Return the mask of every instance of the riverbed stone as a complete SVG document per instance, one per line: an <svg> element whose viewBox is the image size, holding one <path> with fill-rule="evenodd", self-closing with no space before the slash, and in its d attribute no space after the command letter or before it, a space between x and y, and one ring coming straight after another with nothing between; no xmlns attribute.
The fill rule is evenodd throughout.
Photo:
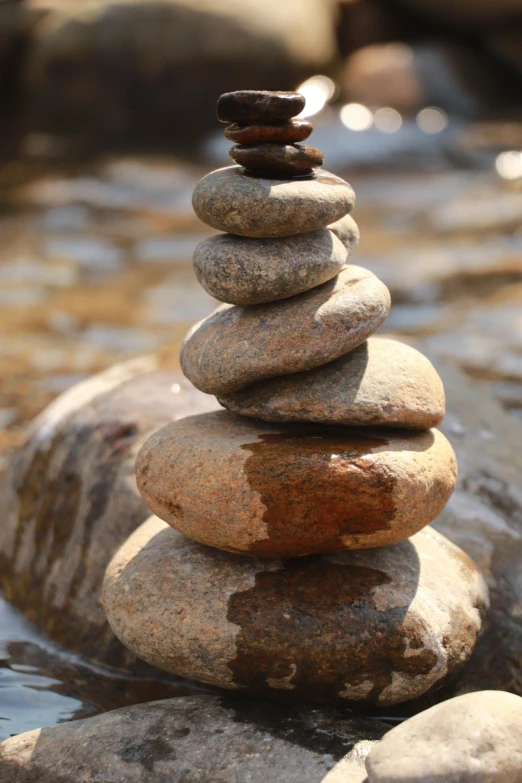
<svg viewBox="0 0 522 783"><path fill-rule="evenodd" d="M444 417L445 407L444 389L439 376L430 361L414 348L395 340L376 337L372 338L335 361L309 371L271 379L231 394L218 396L220 403L229 410L247 416L274 422L307 422L351 426L381 426L414 429L429 429L438 425Z"/></svg>
<svg viewBox="0 0 522 783"><path fill-rule="evenodd" d="M235 123L227 127L224 132L225 137L236 144L251 144L270 143L289 144L303 141L307 139L313 131L313 124L306 120L296 119L292 119L272 124L252 124L244 125Z"/></svg>
<svg viewBox="0 0 522 783"><path fill-rule="evenodd" d="M296 144L264 144L254 145L236 145L230 149L230 155L234 161L249 171L262 176L293 177L311 174L314 169L320 167L324 160L322 152L313 146Z"/></svg>
<svg viewBox="0 0 522 783"><path fill-rule="evenodd" d="M340 240L330 230L322 229L317 231L297 236L266 239L239 237L229 234L219 235L206 239L197 246L193 259L197 278L207 292L220 301L240 305L261 304L291 297L320 285L338 274L346 263L348 252Z"/></svg>
<svg viewBox="0 0 522 783"><path fill-rule="evenodd" d="M187 378L201 391L218 395L234 391L268 378L307 370L334 360L354 349L368 338L384 321L390 309L390 295L385 285L368 270L351 265L344 268L336 277L313 289L281 301L245 307L224 305L189 331L181 348L181 366Z"/></svg>
<svg viewBox="0 0 522 783"><path fill-rule="evenodd" d="M270 560L234 555L199 544L173 530L154 517L136 531L113 558L104 580L103 599L108 619L120 640L140 657L166 671L244 693L327 703L356 702L360 705L389 705L419 697L454 676L470 657L487 603L487 587L469 557L430 527L394 546L300 558Z"/></svg>
<svg viewBox="0 0 522 783"><path fill-rule="evenodd" d="M289 557L337 550L383 546L405 539L432 521L446 504L456 483L456 462L452 448L444 436L436 430L425 432L393 432L384 428L371 430L299 425L268 424L222 411L183 418L162 428L150 436L138 454L136 466L137 485L149 509L173 527L200 542L232 552L262 557Z"/></svg>
<svg viewBox="0 0 522 783"><path fill-rule="evenodd" d="M222 94L219 98L217 104L217 118L222 122L232 122L247 123L255 121L272 122L289 119L299 114L305 107L306 99L301 93L295 92L256 90L241 90Z"/></svg>
<svg viewBox="0 0 522 783"><path fill-rule="evenodd" d="M353 251L358 247L360 236L360 232L358 226L353 217L349 214L346 215L330 225L328 227L341 241L349 251Z"/></svg>
<svg viewBox="0 0 522 783"><path fill-rule="evenodd" d="M241 236L262 237L288 236L317 230L340 219L352 209L355 199L354 192L350 185L340 178L322 169L318 170L308 178L283 180L249 175L241 166L231 166L209 173L197 185L193 194L193 207L196 214L201 220L216 229Z"/></svg>
<svg viewBox="0 0 522 783"><path fill-rule="evenodd" d="M36 730L9 739L0 745L0 779L5 783L76 783L91 781L103 783L223 783L242 781L254 783L320 783L339 759L351 766L354 776L362 774L365 756L389 728L385 723L355 715L345 707L327 711L313 706L277 705L270 702L218 697L195 696L163 700L120 709L92 718Z"/></svg>
<svg viewBox="0 0 522 783"><path fill-rule="evenodd" d="M381 745L373 747L366 760L368 783L476 783L518 783L522 778L522 744L520 739L522 723L522 700L519 696L501 691L479 691L445 701L413 717L390 731Z"/></svg>

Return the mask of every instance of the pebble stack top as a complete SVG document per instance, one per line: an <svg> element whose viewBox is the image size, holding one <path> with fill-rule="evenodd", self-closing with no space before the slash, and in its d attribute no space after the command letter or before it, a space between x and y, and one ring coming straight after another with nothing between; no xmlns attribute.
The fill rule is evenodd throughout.
<svg viewBox="0 0 522 783"><path fill-rule="evenodd" d="M303 95L289 92L241 91L220 96L217 117L225 123L235 165L210 173L198 183L192 199L196 215L222 233L199 244L193 259L201 286L224 304L188 332L181 350L182 370L198 389L216 396L226 410L178 419L150 436L137 457L137 483L144 500L157 517L144 525L115 558L106 575L105 604L112 627L130 649L158 667L211 684L263 694L332 702L346 700L374 704L391 704L421 696L451 678L471 655L487 604L487 588L468 557L427 525L442 511L455 486L457 468L453 448L436 427L444 416L444 389L431 362L408 345L372 336L390 312L390 294L374 274L350 262L360 234L350 213L356 196L348 182L322 169L323 155L316 148L301 144L313 131L310 123L298 117L304 107Z"/></svg>

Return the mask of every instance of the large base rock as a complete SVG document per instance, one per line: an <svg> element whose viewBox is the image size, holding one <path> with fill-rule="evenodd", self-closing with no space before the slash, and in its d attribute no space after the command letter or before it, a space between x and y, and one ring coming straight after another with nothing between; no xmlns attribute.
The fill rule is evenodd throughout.
<svg viewBox="0 0 522 783"><path fill-rule="evenodd" d="M364 760L368 752L388 729L384 724L358 717L345 710L325 712L307 707L286 708L268 704L195 697L166 700L119 710L86 720L29 732L10 739L0 745L0 780L4 783L85 783L89 781L104 783L271 783L320 783L338 760L345 757L343 764L351 773L343 778L344 783L357 783L364 779Z"/></svg>
<svg viewBox="0 0 522 783"><path fill-rule="evenodd" d="M150 357L119 365L73 388L60 397L35 420L26 446L7 472L0 486L0 507L2 511L0 530L0 586L6 597L48 634L68 647L98 660L118 665L130 659L108 627L98 599L106 566L115 551L149 514L137 491L134 476L134 461L143 441L152 431L176 418L218 407L214 399L194 389L180 373L164 369L159 358Z"/></svg>

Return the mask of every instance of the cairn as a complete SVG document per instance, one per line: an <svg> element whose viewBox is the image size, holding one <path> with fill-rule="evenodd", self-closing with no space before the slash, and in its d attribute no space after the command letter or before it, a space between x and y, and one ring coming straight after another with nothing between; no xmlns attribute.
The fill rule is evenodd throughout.
<svg viewBox="0 0 522 783"><path fill-rule="evenodd" d="M220 96L217 118L231 124L224 133L235 145L230 152L237 165L209 173L195 188L193 203L197 216L223 233L200 243L193 260L202 287L225 304L187 334L181 354L183 372L198 389L216 396L225 409L175 421L150 436L136 460L138 488L154 515L124 544L107 571L103 599L112 629L132 652L162 669L206 683L261 695L385 705L417 698L452 678L471 655L487 604L487 588L473 563L464 553L428 525L444 508L456 484L456 459L450 444L436 428L444 416L444 388L427 358L404 343L372 336L389 313L390 297L386 286L367 270L348 263L358 240L357 226L349 215L354 203L354 191L344 180L320 168L324 157L316 148L300 144L312 133L311 123L295 118L305 106L300 94L245 91Z"/></svg>

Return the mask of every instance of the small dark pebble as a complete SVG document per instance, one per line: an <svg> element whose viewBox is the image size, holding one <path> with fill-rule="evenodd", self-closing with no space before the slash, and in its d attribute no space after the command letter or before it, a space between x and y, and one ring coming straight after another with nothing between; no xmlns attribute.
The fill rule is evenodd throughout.
<svg viewBox="0 0 522 783"><path fill-rule="evenodd" d="M299 93L290 92L250 91L246 90L222 94L217 103L217 118L223 122L235 122L243 124L254 122L259 122L263 123L289 119L299 114L305 108L305 97Z"/></svg>
<svg viewBox="0 0 522 783"><path fill-rule="evenodd" d="M259 124L241 125L236 123L227 127L224 132L227 139L240 145L247 145L268 143L285 144L291 144L303 141L309 137L313 130L313 126L309 121L295 119L274 124Z"/></svg>
<svg viewBox="0 0 522 783"><path fill-rule="evenodd" d="M264 144L255 146L246 146L236 145L230 149L230 155L234 161L249 171L259 174L291 177L309 174L316 168L321 166L323 162L323 155L317 148L305 145L294 145Z"/></svg>

